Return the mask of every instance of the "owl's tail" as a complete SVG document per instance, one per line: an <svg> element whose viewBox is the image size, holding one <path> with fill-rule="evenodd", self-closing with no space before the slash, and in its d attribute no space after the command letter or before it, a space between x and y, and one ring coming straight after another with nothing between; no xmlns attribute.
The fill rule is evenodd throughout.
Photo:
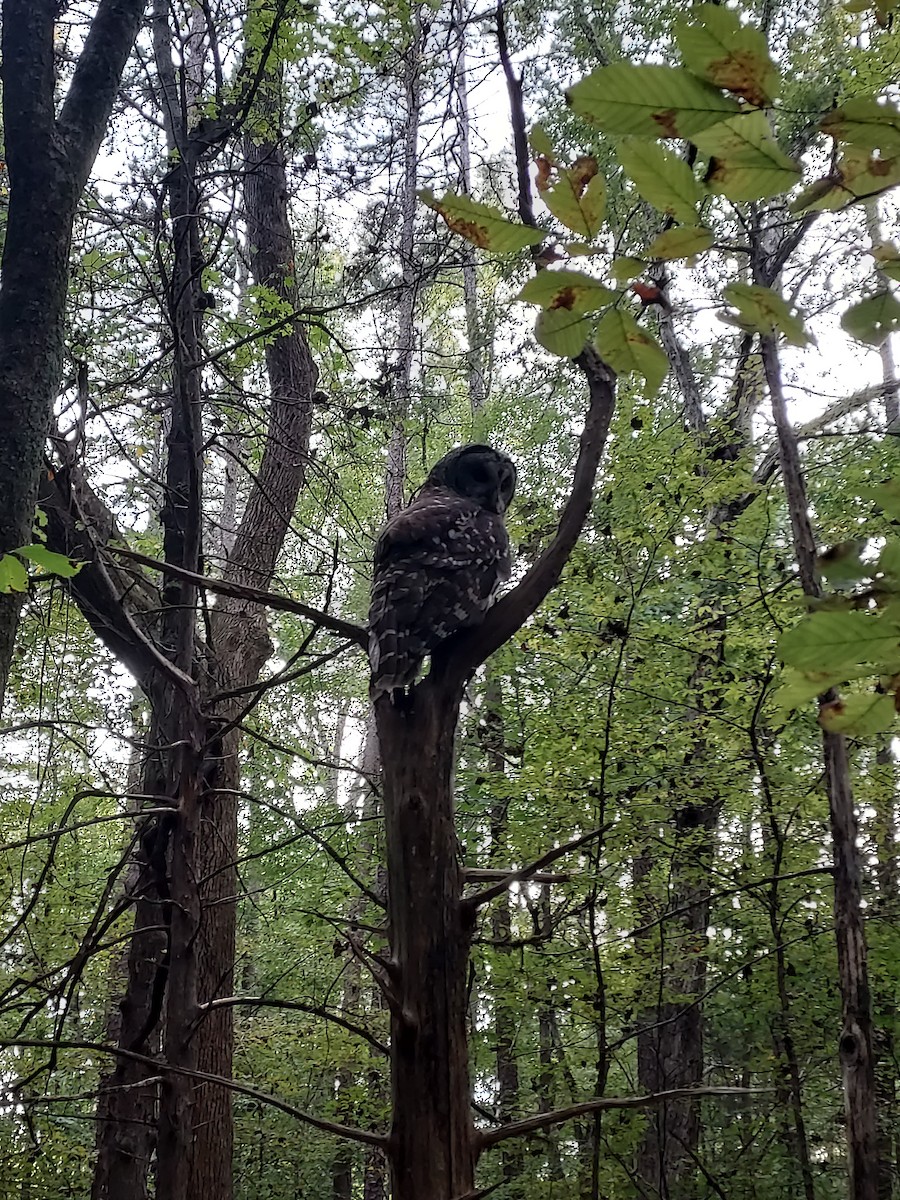
<svg viewBox="0 0 900 1200"><path fill-rule="evenodd" d="M384 623L378 623L370 629L368 650L371 669L370 688L370 697L374 701L381 695L404 689L414 682L422 659L416 656L410 644L409 631Z"/></svg>

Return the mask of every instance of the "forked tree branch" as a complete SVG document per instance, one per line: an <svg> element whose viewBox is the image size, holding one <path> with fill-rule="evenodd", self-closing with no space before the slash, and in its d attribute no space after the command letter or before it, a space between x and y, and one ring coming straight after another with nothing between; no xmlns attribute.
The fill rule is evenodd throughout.
<svg viewBox="0 0 900 1200"><path fill-rule="evenodd" d="M497 882L477 893L465 898L462 903L464 908L468 908L472 911L506 892L512 883L535 880L539 872L545 867L585 845L600 838L609 828L608 824L599 828L591 830L572 839L560 846L552 848L524 867L510 871Z"/></svg>
<svg viewBox="0 0 900 1200"><path fill-rule="evenodd" d="M334 1024L364 1040L381 1055L387 1056L390 1048L363 1027L324 1008L298 1001L275 998L263 995L253 996L244 996L236 995L217 998L199 1006L201 1012L217 1009L238 1007L269 1008L303 1012Z"/></svg>
<svg viewBox="0 0 900 1200"><path fill-rule="evenodd" d="M518 585L493 606L480 626L452 637L433 654L434 671L439 676L455 683L466 679L492 654L515 634L535 611L558 581L581 532L592 503L594 482L606 441L615 402L615 375L589 345L575 360L587 380L590 400L581 437L571 491L560 517L556 535Z"/></svg>
<svg viewBox="0 0 900 1200"><path fill-rule="evenodd" d="M574 360L588 384L589 403L581 438L570 495L562 511L554 539L516 587L490 609L482 625L454 636L432 656L433 673L454 687L468 678L485 660L514 635L535 611L558 581L581 532L591 506L595 479L606 441L615 402L616 375L589 343ZM531 191L526 123L521 82L513 71L507 43L502 0L496 11L499 52L507 83L518 183L518 210L524 223L536 228ZM542 269L540 247L533 248L536 269Z"/></svg>

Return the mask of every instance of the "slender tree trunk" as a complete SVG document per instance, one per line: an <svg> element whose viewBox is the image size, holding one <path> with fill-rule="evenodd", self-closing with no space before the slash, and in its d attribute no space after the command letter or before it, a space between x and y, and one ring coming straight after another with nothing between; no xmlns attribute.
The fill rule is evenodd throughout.
<svg viewBox="0 0 900 1200"><path fill-rule="evenodd" d="M780 826L758 731L755 727L750 730L754 756L761 783L764 815L762 826L763 844L767 853L772 881L768 888L766 908L774 957L775 978L778 1009L772 1024L772 1039L777 1062L778 1079L776 1083L779 1111L782 1115L785 1145L798 1168L805 1200L815 1200L815 1188L804 1114L801 1074L793 1036L794 1021L788 982L788 961L783 932L783 907L780 895L779 878L783 868L786 836Z"/></svg>
<svg viewBox="0 0 900 1200"><path fill-rule="evenodd" d="M521 1012L517 994L511 983L515 972L502 967L492 978L494 982L492 999L497 1089L496 1113L500 1121L505 1123L519 1116L520 1103L518 1062L516 1056L517 1033ZM501 793L505 773L503 699L500 683L489 664L484 699L482 746L492 787ZM509 943L512 928L510 896L507 891L495 901L491 914L491 933L500 961L507 960L511 953ZM489 863L503 867L507 840L507 802L503 799L493 800L490 815ZM516 1142L501 1147L501 1174L510 1200L514 1200L522 1194L518 1181L522 1173L523 1155L522 1146ZM477 395L470 393L473 410L477 412Z"/></svg>
<svg viewBox="0 0 900 1200"><path fill-rule="evenodd" d="M874 1009L880 1018L874 1032L877 1054L875 1068L879 1148L878 1200L894 1200L900 1181L900 1163L897 1156L900 1143L900 1100L895 1038L892 1033L896 1023L897 1005L893 987L876 984ZM876 865L879 899L884 908L894 905L900 890L897 853L897 767L891 744L879 748L869 799L875 811L874 830L877 859Z"/></svg>
<svg viewBox="0 0 900 1200"><path fill-rule="evenodd" d="M839 1047L844 1083L845 1114L851 1200L877 1200L879 1170L873 1047L873 1029L865 931L862 910L860 850L845 737L823 730L823 751L834 860L834 914L843 1015ZM816 571L816 545L810 521L806 490L795 435L787 413L782 387L777 345L774 336L764 335L761 340L763 362L778 436L780 460L803 594L816 599L822 592ZM822 702L834 697L828 692Z"/></svg>
<svg viewBox="0 0 900 1200"><path fill-rule="evenodd" d="M256 605L221 596L210 617L210 638L201 672L192 649L195 601L190 589L171 581L166 584L162 642L177 667L201 685L207 717L200 721L195 683L180 692L168 680L149 689L160 732L156 744L176 748L164 765L164 794L179 806L177 816L163 826L164 841L154 856L161 868L153 878L168 924L169 952L147 970L151 956L141 948L160 916L152 910L155 893L137 910L129 987L123 1006L135 1006L143 1030L149 1009L159 1021L159 992L165 987L165 1057L168 1066L230 1077L233 1051L232 1007L205 1008L211 999L233 993L239 733L230 727L240 711L241 699L230 694L254 682L270 650L263 613ZM200 204L193 181L197 149L177 121L180 108L171 62L167 11L161 2L155 26L156 52L172 143L180 147L179 159L168 178L174 266L169 290L174 347L172 415L167 440L166 502L162 511L166 560L196 570L199 563L200 481L199 300L201 249L198 227ZM227 581L267 588L304 478L316 372L299 323L266 348L272 395L267 446L224 572ZM177 1071L166 1074L160 1106L157 1192L160 1200L228 1200L232 1190L232 1122L230 1089L195 1083ZM277 146L248 146L248 225L255 279L288 294L295 307L284 160ZM104 1123L102 1135L108 1145L98 1161L95 1200L125 1200L145 1194L146 1162L131 1161L127 1185L106 1169L107 1162L124 1161L121 1132L129 1117ZM140 1089L121 1091L125 1108Z"/></svg>
<svg viewBox="0 0 900 1200"><path fill-rule="evenodd" d="M460 247L467 344L466 360L468 388L472 413L477 417L483 409L487 394L485 377L483 344L484 334L483 323L479 319L475 247L465 240ZM461 194L471 193L470 119L468 96L466 38L466 13L464 0L454 0L451 15L453 29L455 61L453 75L456 104L457 151Z"/></svg>
<svg viewBox="0 0 900 1200"><path fill-rule="evenodd" d="M76 207L108 124L121 75L139 27L146 0L100 0L60 113L55 112L54 27L59 7L55 0L4 0L0 49L3 90L3 137L10 189L0 276L0 556L31 541L39 479L62 363L69 248ZM21 593L0 594L0 704L2 708L21 603Z"/></svg>
<svg viewBox="0 0 900 1200"><path fill-rule="evenodd" d="M411 13L413 35L404 57L404 124L402 133L403 155L403 174L399 197L400 219L400 240L399 251L402 284L399 303L397 331L397 354L392 397L392 426L389 444L386 489L386 509L388 519L405 505L404 491L407 479L406 422L410 410L412 369L416 345L415 313L420 282L415 240L415 224L417 208L418 139L421 116L421 77L424 36L418 6Z"/></svg>

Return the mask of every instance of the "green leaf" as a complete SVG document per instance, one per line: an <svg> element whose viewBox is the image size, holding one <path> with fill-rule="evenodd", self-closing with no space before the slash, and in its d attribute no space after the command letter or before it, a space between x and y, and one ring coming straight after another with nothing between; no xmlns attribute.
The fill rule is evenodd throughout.
<svg viewBox="0 0 900 1200"><path fill-rule="evenodd" d="M889 158L871 155L864 149L852 146L848 146L842 158L832 173L808 186L790 205L790 211L796 214L808 211L830 211L839 209L861 200L866 200L883 192L900 183L900 156Z"/></svg>
<svg viewBox="0 0 900 1200"><path fill-rule="evenodd" d="M517 297L520 301L536 304L547 310L562 310L572 314L579 315L596 311L610 303L616 298L616 293L607 288L594 279L578 271L545 269L540 271L526 283Z"/></svg>
<svg viewBox="0 0 900 1200"><path fill-rule="evenodd" d="M885 544L878 559L877 570L895 589L900 583L900 541L891 538Z"/></svg>
<svg viewBox="0 0 900 1200"><path fill-rule="evenodd" d="M884 291L858 303L845 312L841 319L841 327L855 339L873 347L880 347L891 334L900 329L900 303L890 292Z"/></svg>
<svg viewBox="0 0 900 1200"><path fill-rule="evenodd" d="M597 160L588 156L582 156L569 168L560 168L555 181L551 185L544 173L539 173L537 181L540 197L553 215L574 233L589 241L593 239L601 228L606 209L606 187L604 178L597 173Z"/></svg>
<svg viewBox="0 0 900 1200"><path fill-rule="evenodd" d="M900 112L895 105L881 101L875 96L853 98L827 113L820 122L820 129L832 138L871 150L879 149L889 155L900 152Z"/></svg>
<svg viewBox="0 0 900 1200"><path fill-rule="evenodd" d="M605 253L602 249L595 246L580 242L569 242L564 245L565 252L572 257L584 257L595 256Z"/></svg>
<svg viewBox="0 0 900 1200"><path fill-rule="evenodd" d="M857 489L861 498L873 500L887 515L896 520L900 520L900 480L892 479L873 487L864 486Z"/></svg>
<svg viewBox="0 0 900 1200"><path fill-rule="evenodd" d="M646 251L647 258L672 259L692 256L706 250L713 244L714 238L710 230L704 227L679 226L666 231L655 238Z"/></svg>
<svg viewBox="0 0 900 1200"><path fill-rule="evenodd" d="M479 247L497 253L512 253L540 243L544 237L542 231L507 220L499 209L472 200L466 196L457 196L450 191L439 201L429 189L422 189L417 195L429 207L440 214L450 229Z"/></svg>
<svg viewBox="0 0 900 1200"><path fill-rule="evenodd" d="M610 266L610 274L615 281L620 283L629 282L645 271L647 262L639 258L625 256L615 259Z"/></svg>
<svg viewBox="0 0 900 1200"><path fill-rule="evenodd" d="M834 672L842 667L865 663L879 664L896 655L900 644L900 627L881 618L877 613L868 611L823 610L812 614L783 634L778 643L779 654L785 663L795 668L825 672Z"/></svg>
<svg viewBox="0 0 900 1200"><path fill-rule="evenodd" d="M595 123L607 134L673 138L689 137L740 110L737 102L686 70L663 66L617 63L596 70L566 92L567 101L574 111Z"/></svg>
<svg viewBox="0 0 900 1200"><path fill-rule="evenodd" d="M602 358L619 374L637 373L646 380L648 394L652 396L657 392L668 371L669 365L666 355L655 339L640 326L631 314L620 309L612 308L603 317L599 323L596 336L596 346Z"/></svg>
<svg viewBox="0 0 900 1200"><path fill-rule="evenodd" d="M23 592L27 590L28 584L28 577L26 569L20 561L11 554L5 554L0 559L0 593Z"/></svg>
<svg viewBox="0 0 900 1200"><path fill-rule="evenodd" d="M90 276L96 272L103 262L103 253L98 249L95 248L85 253L81 258L80 265L86 275Z"/></svg>
<svg viewBox="0 0 900 1200"><path fill-rule="evenodd" d="M628 138L618 144L616 153L623 170L632 181L641 197L659 211L689 225L697 223L697 206L703 196L703 190L687 162L674 152L658 143L638 138Z"/></svg>
<svg viewBox="0 0 900 1200"><path fill-rule="evenodd" d="M844 680L846 676L841 673L799 671L791 667L785 667L782 672L780 685L773 697L774 704L783 712L788 712L801 707ZM871 674L867 667L864 673Z"/></svg>
<svg viewBox="0 0 900 1200"><path fill-rule="evenodd" d="M819 721L823 728L832 733L847 733L859 736L872 735L885 732L894 726L896 715L894 696L870 692L849 694L822 706L819 715Z"/></svg>
<svg viewBox="0 0 900 1200"><path fill-rule="evenodd" d="M900 281L900 251L894 243L888 241L879 243L873 246L870 252L876 261L878 270L893 281Z"/></svg>
<svg viewBox="0 0 900 1200"><path fill-rule="evenodd" d="M741 283L732 283L724 291L725 300L739 311L740 316L737 322L741 328L766 334L781 333L791 345L804 346L811 342L798 315L792 313L783 297L768 288Z"/></svg>
<svg viewBox="0 0 900 1200"><path fill-rule="evenodd" d="M693 5L688 16L675 20L675 35L685 65L693 72L711 83L734 93L749 103L762 107L770 104L778 93L780 84L778 71L772 62L764 34L752 26L743 24L734 10L710 3Z"/></svg>
<svg viewBox="0 0 900 1200"><path fill-rule="evenodd" d="M547 134L542 125L536 123L532 128L529 134L529 144L535 155L544 157L552 163L555 162L555 153L551 142Z"/></svg>
<svg viewBox="0 0 900 1200"><path fill-rule="evenodd" d="M792 187L800 177L800 167L781 150L774 138L768 118L764 112L753 110L726 121L695 136L694 141L698 148L710 157L710 169L705 180L709 189L734 201L749 201L778 195Z"/></svg>
<svg viewBox="0 0 900 1200"><path fill-rule="evenodd" d="M535 337L539 344L552 353L564 357L576 357L584 348L591 333L591 322L583 316L579 316L563 308L544 309L538 316L535 328Z"/></svg>
<svg viewBox="0 0 900 1200"><path fill-rule="evenodd" d="M48 550L44 545L35 544L18 548L15 553L33 563L47 573L66 578L71 578L78 574L84 564L72 562L67 556Z"/></svg>

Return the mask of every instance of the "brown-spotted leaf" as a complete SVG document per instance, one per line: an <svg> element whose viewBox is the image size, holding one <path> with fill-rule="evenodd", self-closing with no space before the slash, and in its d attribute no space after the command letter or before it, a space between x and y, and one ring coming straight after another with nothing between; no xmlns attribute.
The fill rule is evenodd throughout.
<svg viewBox="0 0 900 1200"><path fill-rule="evenodd" d="M820 122L820 129L836 140L853 144L871 150L878 149L888 155L900 153L900 110L894 105L874 96L853 98L827 113Z"/></svg>
<svg viewBox="0 0 900 1200"><path fill-rule="evenodd" d="M597 160L590 156L581 156L569 167L561 167L556 170L542 171L546 158L538 158L537 187L543 201L556 218L574 233L588 241L592 240L601 229L606 207L606 188L604 178L598 174Z"/></svg>
<svg viewBox="0 0 900 1200"><path fill-rule="evenodd" d="M724 88L752 104L761 107L770 105L779 91L779 74L771 59L764 35L753 26L744 24L733 9L709 3L701 3L689 8L689 15L675 21L675 35L684 63L691 71L719 87Z"/></svg>
<svg viewBox="0 0 900 1200"><path fill-rule="evenodd" d="M541 230L509 221L499 209L477 202L466 196L458 196L449 191L440 200L428 189L422 189L418 193L420 199L429 207L440 214L450 229L480 248L497 253L512 253L540 243L545 238Z"/></svg>
<svg viewBox="0 0 900 1200"><path fill-rule="evenodd" d="M598 69L574 85L566 94L567 102L575 112L590 120L609 135L629 135L656 138L687 138L739 111L738 102L690 72L681 68L623 63L615 63Z"/></svg>
<svg viewBox="0 0 900 1200"><path fill-rule="evenodd" d="M524 302L536 304L547 310L562 310L579 315L597 311L613 301L617 294L586 274L575 270L561 269L540 271L525 284L517 298Z"/></svg>

